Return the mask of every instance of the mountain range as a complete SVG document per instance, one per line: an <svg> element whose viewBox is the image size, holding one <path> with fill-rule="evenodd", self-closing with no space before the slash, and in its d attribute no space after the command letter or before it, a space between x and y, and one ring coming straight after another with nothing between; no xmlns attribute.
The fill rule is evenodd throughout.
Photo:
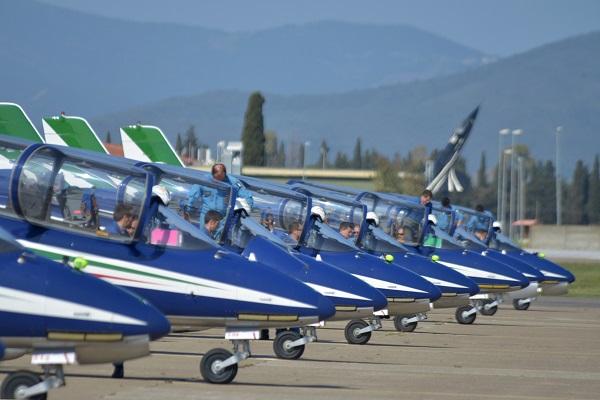
<svg viewBox="0 0 600 400"><path fill-rule="evenodd" d="M0 39L2 68L0 74L3 100L11 100L22 104L34 115L66 111L72 114L96 115L179 95L191 95L212 90L261 90L282 94L331 93L445 75L481 65L491 59L483 53L443 38L409 26L383 26L327 21L302 25L292 25L259 31L230 33L201 27L159 23L146 23L115 19L91 15L30 0L5 0L0 2Z"/></svg>
<svg viewBox="0 0 600 400"><path fill-rule="evenodd" d="M549 44L515 56L449 76L328 95L284 95L265 93L266 101L264 108L266 128L276 131L281 139L299 142L312 141L309 159L317 159L319 142L325 138L333 151L351 152L357 137L363 138L363 148L372 147L386 154L397 152L404 154L416 146L424 145L431 149L444 146L452 130L478 103L482 106L478 120L464 151L470 171L477 168L481 152L486 151L489 167L497 160L499 131L503 128L524 129L524 134L514 139L528 145L534 158L553 159L556 126L563 126L560 140L562 173L570 173L577 159L581 158L590 164L594 155L600 152L600 31ZM171 98L94 118L93 123L102 132L115 130L117 126L137 121L160 125L174 142L177 132L183 132L192 123L202 142L213 145L220 139L239 140L249 91L215 91L192 96ZM504 146L509 144L510 138L504 138Z"/></svg>

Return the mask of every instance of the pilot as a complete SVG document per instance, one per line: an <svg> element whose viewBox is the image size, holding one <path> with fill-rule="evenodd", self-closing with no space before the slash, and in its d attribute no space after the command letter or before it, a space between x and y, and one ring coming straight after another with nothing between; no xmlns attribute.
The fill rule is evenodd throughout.
<svg viewBox="0 0 600 400"><path fill-rule="evenodd" d="M353 224L353 230L352 237L356 239L359 237L360 231L360 224Z"/></svg>
<svg viewBox="0 0 600 400"><path fill-rule="evenodd" d="M127 227L127 234L131 237L133 237L138 226L139 220L139 219L135 214L132 218L132 219L128 229Z"/></svg>
<svg viewBox="0 0 600 400"><path fill-rule="evenodd" d="M404 227L400 226L395 232L395 237L398 242L403 243L405 242L405 234Z"/></svg>
<svg viewBox="0 0 600 400"><path fill-rule="evenodd" d="M432 192L430 190L426 189L422 192L422 193L420 197L420 204L426 207L428 214L431 213L432 207L431 201L433 196Z"/></svg>
<svg viewBox="0 0 600 400"><path fill-rule="evenodd" d="M227 183L236 188L238 192L238 197L244 198L248 203L251 208L253 205L253 200L251 192L247 189L241 181L235 177L227 175L227 171L225 165L221 163L217 163L212 166L211 173L214 179L220 181Z"/></svg>
<svg viewBox="0 0 600 400"><path fill-rule="evenodd" d="M340 223L339 227L339 231L342 236L347 239L351 238L353 234L354 228L354 224L345 221Z"/></svg>
<svg viewBox="0 0 600 400"><path fill-rule="evenodd" d="M444 197L441 202L442 208L441 212L436 213L438 221L438 227L442 230L447 231L449 226L450 220L450 216L448 215L452 212L452 208L449 197Z"/></svg>
<svg viewBox="0 0 600 400"><path fill-rule="evenodd" d="M119 203L116 207L113 213L113 221L109 227L107 228L107 232L112 235L116 235L129 236L128 229L130 229L131 222L133 221L134 217L133 211L131 206L121 203Z"/></svg>
<svg viewBox="0 0 600 400"><path fill-rule="evenodd" d="M302 232L302 227L300 223L298 222L293 222L292 224L291 222L288 232L289 237L293 239L294 241L298 242L300 239Z"/></svg>
<svg viewBox="0 0 600 400"><path fill-rule="evenodd" d="M262 225L268 230L271 232L275 231L274 230L274 217L272 213L267 213L261 221L261 225Z"/></svg>
<svg viewBox="0 0 600 400"><path fill-rule="evenodd" d="M217 232L220 222L223 218L220 212L214 210L210 210L205 214L204 221L204 233L210 237L214 239L215 233Z"/></svg>

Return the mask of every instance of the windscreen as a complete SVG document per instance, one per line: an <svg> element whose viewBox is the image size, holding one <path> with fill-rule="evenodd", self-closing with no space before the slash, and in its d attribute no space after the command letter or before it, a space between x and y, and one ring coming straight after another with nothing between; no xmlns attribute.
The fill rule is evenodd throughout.
<svg viewBox="0 0 600 400"><path fill-rule="evenodd" d="M490 248L502 251L502 250L507 251L522 251L522 249L513 242L512 242L510 238L498 232L494 232L491 236L489 243Z"/></svg>
<svg viewBox="0 0 600 400"><path fill-rule="evenodd" d="M480 240L484 242L488 240L488 236L491 230L493 222L493 217L482 212L470 211L463 209L456 209L457 219L457 226L475 235Z"/></svg>
<svg viewBox="0 0 600 400"><path fill-rule="evenodd" d="M209 225L210 235L215 240L219 241L223 232L223 227L227 219L230 210L231 188L224 185L218 185L211 182L209 180L195 179L185 176L180 176L171 173L162 175L160 181L160 185L166 188L169 192L171 196L169 207L185 219L198 228L203 228ZM208 224L207 218L207 214L209 214L208 218L217 218L218 224L214 227Z"/></svg>
<svg viewBox="0 0 600 400"><path fill-rule="evenodd" d="M44 147L34 152L24 163L18 184L18 201L25 217L32 222L44 225L53 225L61 228L122 241L130 241L135 234L145 200L147 183L145 174L132 175L127 172L98 163L62 155L51 148Z"/></svg>
<svg viewBox="0 0 600 400"><path fill-rule="evenodd" d="M442 230L432 225L428 232L430 232L424 239L423 245L426 247L440 248L445 249L461 249L463 248L462 244Z"/></svg>
<svg viewBox="0 0 600 400"><path fill-rule="evenodd" d="M243 249L247 246L248 242L255 237L259 236L264 238L271 242L284 247L295 244L292 242L288 242L276 235L275 235L264 226L260 224L250 217L244 217L242 218L236 219L236 224L231 229L231 244L240 248Z"/></svg>
<svg viewBox="0 0 600 400"><path fill-rule="evenodd" d="M322 207L325 213L325 223L338 232L346 239L351 239L354 243L358 238L362 222L365 218L364 207L360 204L353 205L335 201L322 197L312 196L312 205Z"/></svg>
<svg viewBox="0 0 600 400"><path fill-rule="evenodd" d="M366 199L360 201L368 201L372 202L371 210L375 212L379 218L379 227L387 234L403 244L413 246L418 245L422 234L422 226L425 216L425 208L417 204L402 203L380 198L374 199Z"/></svg>
<svg viewBox="0 0 600 400"><path fill-rule="evenodd" d="M387 253L406 252L406 249L398 242L381 229L370 225L369 228L363 240L362 244L366 250L376 253Z"/></svg>
<svg viewBox="0 0 600 400"><path fill-rule="evenodd" d="M299 239L306 220L307 208L307 201L292 197L288 197L281 193L254 186L248 189L252 197L252 205L249 217L262 226L283 242L287 244L296 245Z"/></svg>
<svg viewBox="0 0 600 400"><path fill-rule="evenodd" d="M167 207L160 205L157 212L146 225L144 231L144 236L149 245L190 250L205 250L218 247L216 243L207 233L183 219L177 212Z"/></svg>
<svg viewBox="0 0 600 400"><path fill-rule="evenodd" d="M343 252L354 251L359 250L354 244L353 238L347 239L340 235L340 233L326 224L319 221L315 221L311 226L311 230L306 240L306 247L320 251Z"/></svg>

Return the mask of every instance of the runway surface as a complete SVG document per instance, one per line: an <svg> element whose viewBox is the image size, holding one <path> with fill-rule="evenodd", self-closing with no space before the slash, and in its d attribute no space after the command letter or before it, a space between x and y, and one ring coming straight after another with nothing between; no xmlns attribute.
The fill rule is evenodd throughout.
<svg viewBox="0 0 600 400"><path fill-rule="evenodd" d="M318 331L319 341L308 346L301 360L289 361L274 358L271 341L252 341L253 358L242 363L235 381L228 385L212 385L201 381L198 364L201 356L210 349L218 347L231 348L218 330L171 335L152 345L153 356L127 363L124 380L109 379L112 368L108 365L67 367L67 386L50 392L49 399L141 399L145 400L164 399L374 399L598 399L600 395L600 299L542 298L527 311L517 311L504 304L495 316L485 318L479 314L474 325L459 325L454 320L454 310L437 310L412 333L395 332L391 321L384 322L384 329L374 333L369 344L361 346L345 344L343 331L344 323L333 323ZM28 356L0 364L0 379L4 379L7 372L30 367Z"/></svg>

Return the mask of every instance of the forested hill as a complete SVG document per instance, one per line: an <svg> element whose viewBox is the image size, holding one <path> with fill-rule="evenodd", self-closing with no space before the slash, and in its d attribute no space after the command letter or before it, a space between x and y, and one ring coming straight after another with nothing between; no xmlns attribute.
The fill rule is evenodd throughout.
<svg viewBox="0 0 600 400"><path fill-rule="evenodd" d="M97 115L178 95L188 95L213 90L231 89L246 90L259 89L283 94L300 93L331 93L445 75L482 64L486 56L478 51L409 26L380 26L326 21L297 26L287 26L259 31L231 33L191 26L126 21L127 15L120 20L90 15L29 0L2 0L0 4L0 39L2 67L0 71L1 101L17 101L36 117L65 110L72 114Z"/></svg>

